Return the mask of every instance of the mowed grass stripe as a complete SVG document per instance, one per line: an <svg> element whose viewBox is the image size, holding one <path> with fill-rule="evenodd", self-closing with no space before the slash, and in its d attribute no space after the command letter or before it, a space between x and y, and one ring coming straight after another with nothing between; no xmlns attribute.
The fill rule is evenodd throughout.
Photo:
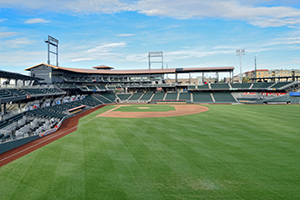
<svg viewBox="0 0 300 200"><path fill-rule="evenodd" d="M298 146L300 137L298 131L300 127L297 119L300 109L299 105L271 106L225 105L208 105L209 111L193 115L163 118L128 119L96 117L96 115L115 107L111 105L103 108L80 120L78 130L26 156L0 168L0 186L3 199L71 199L298 199L300 195L298 188L300 159Z"/></svg>

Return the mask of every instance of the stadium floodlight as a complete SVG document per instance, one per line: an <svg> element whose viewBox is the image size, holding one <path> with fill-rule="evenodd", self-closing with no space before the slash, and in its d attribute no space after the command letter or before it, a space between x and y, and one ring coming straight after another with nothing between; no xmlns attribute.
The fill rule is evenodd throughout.
<svg viewBox="0 0 300 200"><path fill-rule="evenodd" d="M50 57L50 53L54 54L55 56L56 54L56 66L58 66L58 47L59 41L55 38L49 35L48 36L48 40L44 40L46 41L44 42L48 44L48 59L47 63L50 65L51 64ZM50 50L51 46L54 46L56 50L56 52Z"/></svg>
<svg viewBox="0 0 300 200"><path fill-rule="evenodd" d="M148 57L148 61L149 69L151 69L151 63L161 63L162 65L162 70L163 68L163 51L160 51L156 52L149 52ZM153 61L153 59L151 62L151 58L155 58L153 57L158 57L158 59L157 59Z"/></svg>
<svg viewBox="0 0 300 200"><path fill-rule="evenodd" d="M240 81L242 84L242 65L241 56L244 55L245 55L245 49L237 49L236 52L236 56L239 56L240 60Z"/></svg>
<svg viewBox="0 0 300 200"><path fill-rule="evenodd" d="M257 54L254 58L255 72L255 84L257 81L257 60L256 59L258 55L260 52L259 50Z"/></svg>

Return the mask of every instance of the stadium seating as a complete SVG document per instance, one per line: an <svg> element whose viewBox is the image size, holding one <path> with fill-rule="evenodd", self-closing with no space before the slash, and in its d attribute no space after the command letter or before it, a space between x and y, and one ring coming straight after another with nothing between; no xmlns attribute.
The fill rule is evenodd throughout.
<svg viewBox="0 0 300 200"><path fill-rule="evenodd" d="M142 97L139 99L142 101L146 101L150 100L153 94L154 93L144 93Z"/></svg>
<svg viewBox="0 0 300 200"><path fill-rule="evenodd" d="M179 100L183 100L190 101L191 99L191 93L183 92L181 92L179 98Z"/></svg>
<svg viewBox="0 0 300 200"><path fill-rule="evenodd" d="M153 97L152 96L152 100L163 100L163 99L165 95L165 93L155 93Z"/></svg>
<svg viewBox="0 0 300 200"><path fill-rule="evenodd" d="M196 103L213 103L213 100L211 96L210 92L194 92L193 95L193 102Z"/></svg>
<svg viewBox="0 0 300 200"><path fill-rule="evenodd" d="M97 98L99 100L105 104L115 103L114 102L114 101L109 98L108 98L107 94L93 94L93 97Z"/></svg>
<svg viewBox="0 0 300 200"><path fill-rule="evenodd" d="M107 89L110 90L116 90L116 87L114 86L107 86Z"/></svg>
<svg viewBox="0 0 300 200"><path fill-rule="evenodd" d="M27 116L43 118L49 119L52 118L56 118L61 119L66 116L68 115L62 112L63 111L67 110L67 107L65 106L55 105L57 106L53 106L45 108L32 110L25 113ZM61 105L63 105L62 103Z"/></svg>
<svg viewBox="0 0 300 200"><path fill-rule="evenodd" d="M21 91L17 89L8 89L8 93L9 91L11 95L12 94L14 96L19 96L26 95L24 91Z"/></svg>
<svg viewBox="0 0 300 200"><path fill-rule="evenodd" d="M144 93L135 93L127 100L131 101L135 101L139 100L139 99L142 95Z"/></svg>
<svg viewBox="0 0 300 200"><path fill-rule="evenodd" d="M96 85L99 90L106 90L108 89L104 86L106 85L102 85L98 84L99 85Z"/></svg>
<svg viewBox="0 0 300 200"><path fill-rule="evenodd" d="M177 100L178 93L176 92L174 93L167 93L165 100Z"/></svg>
<svg viewBox="0 0 300 200"><path fill-rule="evenodd" d="M219 84L211 84L211 89L229 89L230 88L228 84L226 83L221 83Z"/></svg>
<svg viewBox="0 0 300 200"><path fill-rule="evenodd" d="M278 82L274 84L271 88L278 89L282 87L291 83L293 82Z"/></svg>
<svg viewBox="0 0 300 200"><path fill-rule="evenodd" d="M216 103L232 103L236 102L236 101L233 96L232 96L230 92L213 92L212 94L214 97Z"/></svg>
<svg viewBox="0 0 300 200"><path fill-rule="evenodd" d="M196 89L196 86L194 85L189 85L188 88L188 90L191 90Z"/></svg>
<svg viewBox="0 0 300 200"><path fill-rule="evenodd" d="M94 85L86 85L86 87L90 90L95 91L93 90L98 90L96 86Z"/></svg>
<svg viewBox="0 0 300 200"><path fill-rule="evenodd" d="M46 93L51 94L59 94L64 93L64 92L58 89L54 88L42 88L40 89Z"/></svg>
<svg viewBox="0 0 300 200"><path fill-rule="evenodd" d="M240 102L246 102L253 101L257 101L260 99L258 98L235 98Z"/></svg>
<svg viewBox="0 0 300 200"><path fill-rule="evenodd" d="M117 94L117 97L122 101L128 100L128 98L133 94Z"/></svg>
<svg viewBox="0 0 300 200"><path fill-rule="evenodd" d="M274 84L274 82L256 82L258 83L253 83L253 85L251 89L258 89L267 88Z"/></svg>
<svg viewBox="0 0 300 200"><path fill-rule="evenodd" d="M204 89L209 89L209 84L205 84L203 85L198 85L197 87L199 90Z"/></svg>
<svg viewBox="0 0 300 200"><path fill-rule="evenodd" d="M12 94L11 94L6 91L1 89L0 92L0 98L3 98L12 97Z"/></svg>
<svg viewBox="0 0 300 200"><path fill-rule="evenodd" d="M112 93L105 93L101 94L101 95L108 99L113 103L114 103L116 98L116 94Z"/></svg>
<svg viewBox="0 0 300 200"><path fill-rule="evenodd" d="M33 95L46 94L47 92L37 88L22 88L22 89L25 93L29 95Z"/></svg>
<svg viewBox="0 0 300 200"><path fill-rule="evenodd" d="M251 87L252 83L241 83L243 84L239 83L231 83L232 88L243 89L249 89Z"/></svg>
<svg viewBox="0 0 300 200"><path fill-rule="evenodd" d="M84 85L82 86L77 86L80 90L85 91L89 91L89 89Z"/></svg>

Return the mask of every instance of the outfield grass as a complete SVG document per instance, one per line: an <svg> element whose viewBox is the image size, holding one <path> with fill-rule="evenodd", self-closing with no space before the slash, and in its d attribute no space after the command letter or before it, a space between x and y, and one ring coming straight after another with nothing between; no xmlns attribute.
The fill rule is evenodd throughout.
<svg viewBox="0 0 300 200"><path fill-rule="evenodd" d="M128 105L117 108L115 111L130 112L159 112L174 111L176 110L174 106L169 105L165 105L147 104L133 104L129 106Z"/></svg>
<svg viewBox="0 0 300 200"><path fill-rule="evenodd" d="M78 130L58 140L7 165L0 168L0 177L1 199L135 199L300 199L299 183L300 179L300 125L299 121L300 105L209 105L209 111L195 115L161 118L134 118L130 119L95 117L100 113L113 108L112 104L81 119Z"/></svg>

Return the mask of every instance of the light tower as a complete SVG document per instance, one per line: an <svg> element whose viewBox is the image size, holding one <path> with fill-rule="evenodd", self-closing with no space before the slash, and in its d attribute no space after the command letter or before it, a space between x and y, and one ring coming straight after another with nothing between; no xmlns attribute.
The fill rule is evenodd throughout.
<svg viewBox="0 0 300 200"><path fill-rule="evenodd" d="M254 58L255 72L255 83L257 82L257 78L256 80L257 76L257 65L256 58L260 52L260 50Z"/></svg>
<svg viewBox="0 0 300 200"><path fill-rule="evenodd" d="M52 38L49 34L48 36L48 40L44 40L46 41L44 42L48 44L48 59L47 63L50 65L51 64L50 57L50 53L51 53L55 55L56 55L56 66L58 66L58 47L59 41L53 37ZM55 51L51 51L51 46L54 46L56 51L54 52Z"/></svg>
<svg viewBox="0 0 300 200"><path fill-rule="evenodd" d="M162 51L159 51L155 52L149 52L148 57L148 61L149 69L151 69L151 63L161 63L162 68L163 70L163 53ZM151 61L151 58L154 58L155 60L152 59Z"/></svg>
<svg viewBox="0 0 300 200"><path fill-rule="evenodd" d="M241 56L244 55L245 55L245 49L237 49L236 52L236 56L239 56L240 60L240 81L242 84L242 65Z"/></svg>

